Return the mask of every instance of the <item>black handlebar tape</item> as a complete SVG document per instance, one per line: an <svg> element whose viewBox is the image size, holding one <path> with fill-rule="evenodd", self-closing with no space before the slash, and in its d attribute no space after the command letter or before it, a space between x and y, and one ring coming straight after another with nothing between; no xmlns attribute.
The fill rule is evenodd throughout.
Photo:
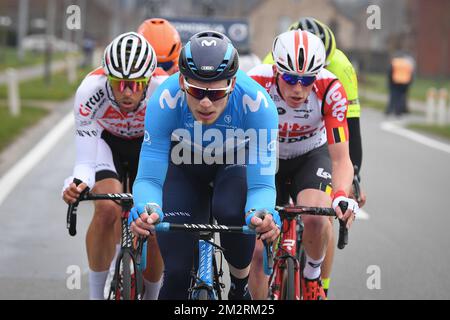
<svg viewBox="0 0 450 320"><path fill-rule="evenodd" d="M79 203L79 199L74 203L69 205L68 209L67 218L67 228L69 229L69 233L71 236L75 236L77 232L76 233L77 215L77 208ZM75 177L73 181L77 186L83 182Z"/></svg>
<svg viewBox="0 0 450 320"><path fill-rule="evenodd" d="M346 222L340 219L338 219L340 224L339 231L338 245L337 245L339 249L344 249L345 247L348 243L348 230L346 226ZM342 201L339 203L339 207L340 207L343 214L344 214L347 209L349 203Z"/></svg>

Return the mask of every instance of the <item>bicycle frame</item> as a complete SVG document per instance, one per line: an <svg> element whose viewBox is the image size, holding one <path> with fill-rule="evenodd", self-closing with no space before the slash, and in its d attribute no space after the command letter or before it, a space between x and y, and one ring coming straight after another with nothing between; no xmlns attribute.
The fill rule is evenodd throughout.
<svg viewBox="0 0 450 320"><path fill-rule="evenodd" d="M175 224L164 222L155 225L156 232L160 232L175 231L175 230L189 232L197 232L201 235L199 241L198 270L193 275L195 278L195 284L189 288L189 299L194 300L198 300L201 291L205 289L208 293L208 298L213 300L221 299L220 288L223 288L222 284L218 280L222 275L215 270L214 256L215 252L215 248L224 249L213 242L213 237L214 233L233 233L255 234L255 231L246 226L229 226L221 225L199 224Z"/></svg>
<svg viewBox="0 0 450 320"><path fill-rule="evenodd" d="M331 208L322 208L299 206L289 206L285 207L276 207L276 210L279 211L282 222L282 232L275 255L275 261L273 271L269 279L269 298L276 300L287 299L283 295L284 291L288 296L287 287L292 294L291 286L294 285L293 295L292 299L299 300L302 298L300 283L301 274L302 270L301 265L302 240L303 226L300 215L304 214L320 216L335 216L335 211ZM341 231L339 235L339 239L338 243L342 244L347 232ZM288 259L293 260L293 270L288 270ZM289 272L294 272L294 275L290 275ZM292 280L295 283L287 283Z"/></svg>
<svg viewBox="0 0 450 320"><path fill-rule="evenodd" d="M137 239L133 244L133 237L128 225L128 216L133 204L133 199L132 194L128 193L110 194L95 194L89 193L89 188L86 188L81 194L76 203L69 205L67 216L67 227L71 236L76 236L76 221L77 207L81 201L94 200L111 200L117 203L121 206L121 249L116 261L114 277L111 286L108 299L120 297L120 289L117 285L119 281L119 277L122 258L125 256L131 260L136 279L132 284L138 286L131 293L129 298L133 300L142 298L143 286L143 281L141 273L145 270L146 264L146 243L145 239ZM123 190L128 190L128 175L125 173L123 180ZM80 184L81 180L75 179L73 183Z"/></svg>
<svg viewBox="0 0 450 320"><path fill-rule="evenodd" d="M300 300L300 262L297 257L299 246L302 244L298 242L297 233L297 220L291 217L287 217L282 220L282 235L279 241L274 261L274 270L269 279L269 283L273 289L271 293L273 300L279 300L282 298L282 294L284 290L285 282L284 271L287 267L286 263L287 259L292 259L294 263L295 300Z"/></svg>
<svg viewBox="0 0 450 320"><path fill-rule="evenodd" d="M210 300L220 300L221 294L215 291L214 284L214 272L216 268L214 266L215 260L214 258L215 250L214 246L211 241L213 241L213 233L208 233L203 235L201 233L200 237L201 237L198 243L199 252L198 257L198 270L195 279L195 285L190 289L191 295L191 300L199 300L199 295L200 289L206 289Z"/></svg>

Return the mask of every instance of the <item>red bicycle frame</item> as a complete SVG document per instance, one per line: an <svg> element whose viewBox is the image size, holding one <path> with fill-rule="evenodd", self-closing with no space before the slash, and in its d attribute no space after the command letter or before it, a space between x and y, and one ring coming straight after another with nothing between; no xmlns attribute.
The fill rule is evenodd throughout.
<svg viewBox="0 0 450 320"><path fill-rule="evenodd" d="M286 300L288 281L288 260L292 260L294 269L293 271L294 273L294 300L301 300L300 279L300 265L299 261L296 257L297 251L297 220L294 218L286 218L282 220L282 236L278 244L272 275L270 277L269 281L272 298L275 300Z"/></svg>

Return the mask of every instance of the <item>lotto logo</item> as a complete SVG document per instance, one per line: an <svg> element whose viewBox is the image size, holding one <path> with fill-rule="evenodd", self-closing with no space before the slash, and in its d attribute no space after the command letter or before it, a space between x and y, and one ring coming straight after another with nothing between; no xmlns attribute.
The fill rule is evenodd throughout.
<svg viewBox="0 0 450 320"><path fill-rule="evenodd" d="M333 117L337 118L338 121L343 121L345 117L345 113L347 109L347 100L340 90L344 90L343 89L340 83L338 81L330 90L327 95L326 100L327 104L332 106L332 113Z"/></svg>

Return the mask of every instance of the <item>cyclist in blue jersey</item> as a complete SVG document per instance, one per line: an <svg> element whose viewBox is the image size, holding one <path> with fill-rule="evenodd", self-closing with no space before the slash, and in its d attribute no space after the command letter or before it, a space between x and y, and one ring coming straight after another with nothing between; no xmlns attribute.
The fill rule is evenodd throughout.
<svg viewBox="0 0 450 320"><path fill-rule="evenodd" d="M278 214L274 209L276 196L274 175L276 170L276 149L278 126L278 116L276 107L264 89L239 69L238 55L230 40L221 33L209 31L195 34L182 49L179 60L180 72L167 79L149 101L145 121L145 134L140 157L138 172L133 188L133 194L136 206L130 219L131 229L136 235L148 236L157 222L162 220L173 223L208 223L211 212L219 224L236 225L247 224L261 234L261 239L271 242L278 238L280 221ZM163 286L158 299L186 299L197 236L183 233L160 233L158 239L165 266ZM247 288L248 273L255 242L254 236L223 234L220 239L229 265L231 282L228 299L245 299L250 298ZM263 220L255 215L255 211L265 209L270 213ZM152 213L144 210L152 206Z"/></svg>

